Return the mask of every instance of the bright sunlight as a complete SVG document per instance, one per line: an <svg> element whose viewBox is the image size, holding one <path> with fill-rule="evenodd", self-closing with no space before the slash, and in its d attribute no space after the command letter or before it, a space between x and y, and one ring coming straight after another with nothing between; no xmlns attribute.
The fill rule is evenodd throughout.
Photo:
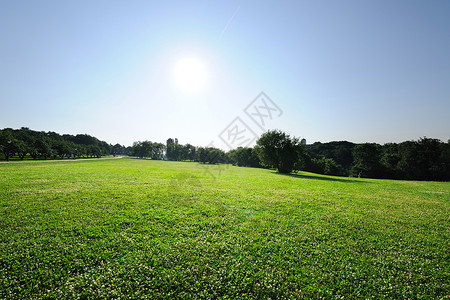
<svg viewBox="0 0 450 300"><path fill-rule="evenodd" d="M202 90L207 80L208 74L207 70L204 63L199 59L195 57L185 57L178 60L175 64L173 71L174 80L177 86L181 89L186 92L196 92Z"/></svg>

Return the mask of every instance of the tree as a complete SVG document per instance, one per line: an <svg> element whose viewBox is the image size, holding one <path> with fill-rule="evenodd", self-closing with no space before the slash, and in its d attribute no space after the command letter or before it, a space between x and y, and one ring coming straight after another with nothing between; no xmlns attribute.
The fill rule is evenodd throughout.
<svg viewBox="0 0 450 300"><path fill-rule="evenodd" d="M174 140L175 139L169 138L166 142L166 156L168 160L175 160L175 150L176 144Z"/></svg>
<svg viewBox="0 0 450 300"><path fill-rule="evenodd" d="M142 144L141 142L134 142L132 148L131 155L139 158L143 158L144 157L143 153L143 149Z"/></svg>
<svg viewBox="0 0 450 300"><path fill-rule="evenodd" d="M196 151L196 161L203 163L215 164L220 163L224 163L226 162L225 153L223 150L217 148L211 147L204 148L202 147L198 147Z"/></svg>
<svg viewBox="0 0 450 300"><path fill-rule="evenodd" d="M54 132L40 132L31 130L25 126L19 129L14 129L8 128L0 130L0 151L6 160L9 160L12 156L17 155L20 159L24 159L28 154L36 160L39 156L45 159L52 157L68 158L72 156L73 158L80 157L80 155L93 155L98 157L104 154L109 153L113 146L94 137L84 134L75 136L67 134L61 135ZM91 151L95 146L95 151ZM124 147L120 146L124 151Z"/></svg>
<svg viewBox="0 0 450 300"><path fill-rule="evenodd" d="M102 154L102 148L100 146L96 145L89 145L87 148L88 155L91 156L95 157L100 158Z"/></svg>
<svg viewBox="0 0 450 300"><path fill-rule="evenodd" d="M50 139L45 136L43 136L35 140L35 147L38 153L45 159L46 159L52 155L53 153L53 149L52 151Z"/></svg>
<svg viewBox="0 0 450 300"><path fill-rule="evenodd" d="M349 170L353 162L353 158L352 151L355 146L355 144L345 141L339 141L337 142L333 142L323 143L317 142L310 145L306 145L306 150L310 155L311 159L312 158L320 159L322 157L329 158L334 160L336 164L342 166L345 170Z"/></svg>
<svg viewBox="0 0 450 300"><path fill-rule="evenodd" d="M110 152L113 156L114 157L117 155L122 155L126 153L124 153L125 151L125 147L117 143L118 144L116 144L112 146L111 145L111 150Z"/></svg>
<svg viewBox="0 0 450 300"><path fill-rule="evenodd" d="M450 180L450 141L449 139L447 143L442 143L441 148L441 166L440 171L441 177L440 179L448 181Z"/></svg>
<svg viewBox="0 0 450 300"><path fill-rule="evenodd" d="M351 174L358 177L365 177L378 178L383 177L383 168L380 162L381 154L381 146L377 144L373 143L363 143L355 146L353 150L354 162L354 166L352 167Z"/></svg>
<svg viewBox="0 0 450 300"><path fill-rule="evenodd" d="M196 148L192 145L191 144L187 144L183 147L185 148L186 156L186 160L194 161L195 159L196 152Z"/></svg>
<svg viewBox="0 0 450 300"><path fill-rule="evenodd" d="M28 144L22 140L16 140L16 145L15 143L16 151L21 161L22 160L23 160L28 153L30 152L30 148Z"/></svg>
<svg viewBox="0 0 450 300"><path fill-rule="evenodd" d="M384 168L385 168L385 172L384 177L393 178L401 177L400 176L399 164L401 157L399 150L398 144L392 143L388 143L384 145L383 144L381 157L380 161Z"/></svg>
<svg viewBox="0 0 450 300"><path fill-rule="evenodd" d="M69 158L73 152L72 145L72 144L63 140L61 140L55 142L53 147L55 150L55 155L57 155L62 159L65 157Z"/></svg>
<svg viewBox="0 0 450 300"><path fill-rule="evenodd" d="M5 157L6 161L9 161L10 157L14 155L15 154L17 150L17 146L16 145L18 141L13 136L11 130L6 129L1 132L0 133L0 148L3 153Z"/></svg>
<svg viewBox="0 0 450 300"><path fill-rule="evenodd" d="M265 133L259 138L255 147L255 150L260 160L262 165L271 168L276 168L281 173L289 173L293 171L297 163L302 157L304 153L303 147L298 138L292 137L292 138L287 134L279 130L273 130Z"/></svg>
<svg viewBox="0 0 450 300"><path fill-rule="evenodd" d="M251 167L260 167L260 162L258 156L255 152L254 149L245 147L239 147L236 149L230 150L227 154L228 159L233 165Z"/></svg>
<svg viewBox="0 0 450 300"><path fill-rule="evenodd" d="M336 163L333 159L322 156L323 157L316 158L312 158L312 160L309 156L306 160L305 165L305 170L310 172L328 175L341 176L347 175L346 174L346 170L340 165Z"/></svg>
<svg viewBox="0 0 450 300"><path fill-rule="evenodd" d="M160 160L163 158L164 152L164 144L160 143L151 143L151 148L150 155L151 159L156 160Z"/></svg>
<svg viewBox="0 0 450 300"><path fill-rule="evenodd" d="M210 163L211 164L224 163L225 161L225 152L220 149L212 147L208 147L207 149L206 147L207 154L206 158L207 156L206 162Z"/></svg>
<svg viewBox="0 0 450 300"><path fill-rule="evenodd" d="M445 145L438 140L424 137L416 141L410 141L404 142L399 145L399 150L401 158L398 164L400 170L403 178L418 180L441 180L448 176L446 175L445 150Z"/></svg>
<svg viewBox="0 0 450 300"><path fill-rule="evenodd" d="M130 152L132 156L136 156L139 158L150 158L154 160L159 160L163 158L164 152L164 144L160 143L154 143L150 141L144 141L142 142L134 142ZM129 151L125 149L124 151Z"/></svg>

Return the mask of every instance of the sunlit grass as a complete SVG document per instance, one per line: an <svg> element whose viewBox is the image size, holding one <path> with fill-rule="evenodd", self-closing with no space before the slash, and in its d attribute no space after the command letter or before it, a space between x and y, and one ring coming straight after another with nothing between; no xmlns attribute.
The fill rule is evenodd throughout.
<svg viewBox="0 0 450 300"><path fill-rule="evenodd" d="M394 181L329 177L306 173L283 175L264 169L230 167L201 166L195 163L120 159L116 160L0 163L0 298L112 298L121 296L139 298L301 298L338 298L342 296L357 298L442 298L450 295L449 256L450 183Z"/></svg>

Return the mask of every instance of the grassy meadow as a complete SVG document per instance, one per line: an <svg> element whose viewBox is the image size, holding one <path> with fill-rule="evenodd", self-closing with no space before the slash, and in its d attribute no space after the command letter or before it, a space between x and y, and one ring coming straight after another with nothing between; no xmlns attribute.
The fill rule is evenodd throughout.
<svg viewBox="0 0 450 300"><path fill-rule="evenodd" d="M281 175L272 170L226 166L202 166L197 163L123 159L105 159L0 163L0 299L66 299L129 298L141 299L206 298L238 299L359 298L413 298L436 299L450 297L450 183L378 180L332 177L300 172L296 175Z"/></svg>

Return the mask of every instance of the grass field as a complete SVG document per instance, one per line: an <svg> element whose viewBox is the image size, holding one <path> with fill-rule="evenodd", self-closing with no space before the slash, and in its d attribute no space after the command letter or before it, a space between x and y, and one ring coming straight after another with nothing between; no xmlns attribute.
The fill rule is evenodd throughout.
<svg viewBox="0 0 450 300"><path fill-rule="evenodd" d="M249 298L374 298L450 298L450 183L393 181L330 177L301 172L297 175L283 175L264 169L226 167L219 174L215 166L200 166L195 163L123 159L75 161L17 162L0 164L0 298L138 298ZM213 178L204 168L213 173Z"/></svg>

